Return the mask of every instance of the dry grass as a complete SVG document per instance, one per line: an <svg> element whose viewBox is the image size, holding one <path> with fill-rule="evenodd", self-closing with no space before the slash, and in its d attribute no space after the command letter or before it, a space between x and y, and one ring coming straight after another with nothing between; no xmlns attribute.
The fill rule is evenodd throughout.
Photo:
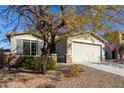
<svg viewBox="0 0 124 93"><path fill-rule="evenodd" d="M80 71L81 71L80 65L74 64L70 66L67 71L67 75L65 76L72 78L72 77L76 77L80 75Z"/></svg>

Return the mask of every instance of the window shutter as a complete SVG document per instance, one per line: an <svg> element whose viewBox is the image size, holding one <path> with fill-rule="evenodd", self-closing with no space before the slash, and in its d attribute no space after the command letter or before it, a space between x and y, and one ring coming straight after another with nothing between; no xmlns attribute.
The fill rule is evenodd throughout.
<svg viewBox="0 0 124 93"><path fill-rule="evenodd" d="M19 39L16 39L16 54L18 55L22 55L23 53L23 40Z"/></svg>

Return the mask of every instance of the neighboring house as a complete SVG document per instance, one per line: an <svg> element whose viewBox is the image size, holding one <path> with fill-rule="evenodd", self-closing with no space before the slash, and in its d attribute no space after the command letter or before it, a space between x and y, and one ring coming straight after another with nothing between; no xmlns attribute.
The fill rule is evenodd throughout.
<svg viewBox="0 0 124 93"><path fill-rule="evenodd" d="M104 35L104 38L109 42L106 44L105 51L105 55L106 59L112 59L121 60L119 59L123 60L124 58L124 31L122 30L123 31L119 31L109 32Z"/></svg>
<svg viewBox="0 0 124 93"><path fill-rule="evenodd" d="M118 55L118 59L123 60L124 60L124 31L119 31L119 41L120 45L118 47L117 45L118 53L117 51Z"/></svg>
<svg viewBox="0 0 124 93"><path fill-rule="evenodd" d="M66 38L66 37L62 40L58 40L56 44L55 45L55 51L57 54L57 58L58 62L65 62L69 63L73 62L74 63L91 62L100 62L104 60L105 58L104 48L107 41L92 31L83 31L73 34L74 35L68 34L71 36ZM42 45L43 41L39 38L38 38L33 35L29 33L14 33L12 34L8 33L7 35L10 41L11 45L11 52L17 55L38 55L40 54L40 50L42 47ZM56 39L59 39L59 35L58 38Z"/></svg>
<svg viewBox="0 0 124 93"><path fill-rule="evenodd" d="M114 43L108 43L107 45L106 43L105 52L105 58L108 59L117 59L118 57L117 53L118 54L117 46L116 48L113 44Z"/></svg>
<svg viewBox="0 0 124 93"><path fill-rule="evenodd" d="M9 55L11 50L9 49L3 49L3 54L7 55L8 53Z"/></svg>

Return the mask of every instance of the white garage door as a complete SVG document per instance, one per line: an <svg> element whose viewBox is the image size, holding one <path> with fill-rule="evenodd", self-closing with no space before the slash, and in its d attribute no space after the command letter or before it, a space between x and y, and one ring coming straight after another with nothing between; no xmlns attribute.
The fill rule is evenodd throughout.
<svg viewBox="0 0 124 93"><path fill-rule="evenodd" d="M89 44L78 42L73 42L72 47L72 59L74 63L90 62L100 62L101 60L101 46L99 45Z"/></svg>

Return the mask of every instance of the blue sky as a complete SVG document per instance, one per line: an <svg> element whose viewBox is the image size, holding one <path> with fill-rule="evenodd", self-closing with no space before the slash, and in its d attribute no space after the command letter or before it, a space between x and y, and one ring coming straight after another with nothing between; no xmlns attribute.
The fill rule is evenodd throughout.
<svg viewBox="0 0 124 93"><path fill-rule="evenodd" d="M3 24L6 23L1 17L0 19L0 48L10 48L9 42L8 41L6 35L7 32L12 31L14 24L12 27L12 25L5 28L3 28ZM113 23L109 23L112 24L113 26L113 24L117 26L112 29L114 30L124 30L124 25L122 25L115 23L111 22ZM59 9L55 7L52 6L51 10L54 14L55 13L59 12ZM22 27L18 27L17 31L18 30L19 31L23 30ZM17 14L13 15L13 18L17 17L16 16L16 15ZM5 6L0 6L1 7L7 7ZM4 41L3 42L3 40L4 40Z"/></svg>

